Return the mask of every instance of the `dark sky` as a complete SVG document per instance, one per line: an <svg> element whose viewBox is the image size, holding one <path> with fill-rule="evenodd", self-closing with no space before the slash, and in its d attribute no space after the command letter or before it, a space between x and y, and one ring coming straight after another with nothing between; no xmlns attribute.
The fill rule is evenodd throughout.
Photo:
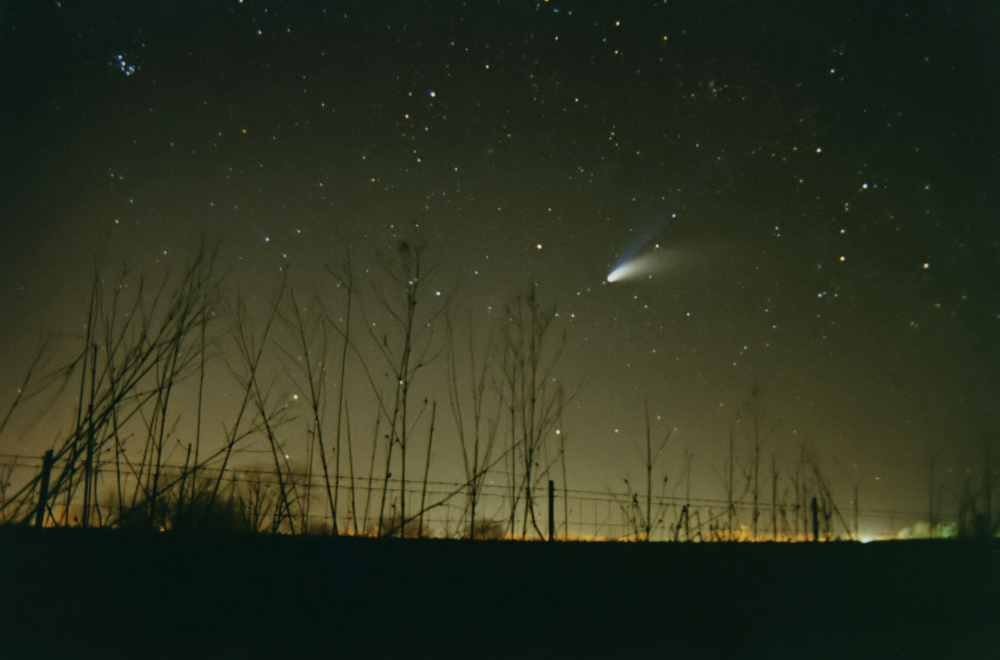
<svg viewBox="0 0 1000 660"><path fill-rule="evenodd" d="M768 445L791 470L803 443L815 451L842 494L858 484L863 508L923 509L930 456L954 503L984 435L997 433L1000 386L1000 230L997 223L1000 139L1000 15L993 3L830 3L646 2L621 8L606 2L219 2L0 2L0 332L8 393L42 332L78 335L95 257L151 272L187 260L203 234L221 240L223 265L241 285L269 291L287 266L292 276L321 282L324 264L340 265L349 243L362 269L419 223L443 288L459 287L452 306L495 319L508 297L536 283L540 298L557 306L568 336L561 378L580 389L565 415L571 486L601 490L640 473L644 398L660 432L677 427L666 456L672 485L680 482L685 449L693 453L696 491L718 496L732 415L756 384L777 431ZM608 284L606 277L632 249L640 275ZM440 466L458 457L442 443Z"/></svg>

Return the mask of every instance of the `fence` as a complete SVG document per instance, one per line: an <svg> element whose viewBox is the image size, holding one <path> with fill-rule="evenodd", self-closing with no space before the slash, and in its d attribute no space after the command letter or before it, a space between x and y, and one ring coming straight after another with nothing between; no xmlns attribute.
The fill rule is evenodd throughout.
<svg viewBox="0 0 1000 660"><path fill-rule="evenodd" d="M526 492L495 480L482 483L476 505L476 533L477 537L538 539L548 536L550 511L556 540L623 540L647 538L654 540L803 540L811 537L815 523L822 538L846 538L866 540L896 536L900 530L926 518L924 512L862 509L852 503L849 511L833 510L813 511L808 500L800 503L735 501L724 499L654 495L647 501L645 494L555 487L550 505L547 488L533 486L531 506L525 507ZM126 526L151 499L159 499L161 529L181 524L175 512L205 507L210 492L217 505L227 509L238 528L265 531L324 533L334 531L331 502L336 504L338 533L361 534L398 533L400 484L396 479L333 477L328 491L323 474L269 471L251 467L219 469L199 467L196 473L182 465L163 465L156 498L149 498L149 477L106 462L96 465L96 491L90 525ZM461 482L407 481L405 534L450 538L470 535L469 487ZM0 523L30 522L37 511L42 458L0 455ZM71 489L50 495L43 523L47 525L80 525L82 510L79 493ZM63 467L58 460L53 465L54 475Z"/></svg>

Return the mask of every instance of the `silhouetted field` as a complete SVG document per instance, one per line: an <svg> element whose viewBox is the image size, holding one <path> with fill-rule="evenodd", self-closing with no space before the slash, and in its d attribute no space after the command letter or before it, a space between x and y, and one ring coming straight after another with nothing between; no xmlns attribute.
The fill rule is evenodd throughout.
<svg viewBox="0 0 1000 660"><path fill-rule="evenodd" d="M806 544L546 543L269 536L132 535L110 530L4 528L0 530L0 631L1 657L569 657L861 657L995 657L1000 651L1000 542L952 541Z"/></svg>

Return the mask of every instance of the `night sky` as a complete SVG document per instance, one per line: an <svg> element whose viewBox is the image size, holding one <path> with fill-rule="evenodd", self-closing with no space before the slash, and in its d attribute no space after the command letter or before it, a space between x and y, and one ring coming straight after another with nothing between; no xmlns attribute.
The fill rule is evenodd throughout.
<svg viewBox="0 0 1000 660"><path fill-rule="evenodd" d="M946 505L955 507L968 470L978 470L981 442L1000 428L1000 232L997 222L1000 139L1000 16L992 3L822 3L811 5L690 1L631 3L569 2L314 2L221 0L210 2L0 2L0 331L3 392L12 392L42 332L55 333L68 355L78 349L94 259L155 273L189 260L203 235L221 242L220 265L243 290L270 292L286 271L297 282L327 284L325 265L340 266L350 244L363 290L376 252L389 253L418 224L457 318L471 310L483 327L500 318L505 300L534 286L541 300L556 305L568 338L559 377L577 393L564 414L570 487L621 490L623 477L642 474L643 400L648 399L656 435L676 427L664 458L672 487L682 483L685 451L693 453L694 491L719 497L733 415L757 385L775 433L766 447L791 471L804 444L819 457L844 509L856 484L862 508L923 510L931 457ZM440 421L436 475L456 481L458 455L448 424ZM53 436L7 435L2 453L39 453ZM444 363L431 367L418 395L435 396ZM630 278L607 277L622 263L633 264Z"/></svg>

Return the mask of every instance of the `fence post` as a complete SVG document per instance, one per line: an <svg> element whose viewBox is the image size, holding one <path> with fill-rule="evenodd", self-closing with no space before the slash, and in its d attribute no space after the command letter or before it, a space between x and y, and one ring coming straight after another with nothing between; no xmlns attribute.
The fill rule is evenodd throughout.
<svg viewBox="0 0 1000 660"><path fill-rule="evenodd" d="M554 481L550 479L548 482L548 539L550 542L554 540L554 531L555 527L554 514L554 500L555 494Z"/></svg>
<svg viewBox="0 0 1000 660"><path fill-rule="evenodd" d="M818 542L818 507L817 498L814 496L811 501L812 519L813 537L813 541Z"/></svg>
<svg viewBox="0 0 1000 660"><path fill-rule="evenodd" d="M47 506L47 502L50 474L54 460L53 450L49 450L44 453L42 471L40 477L40 482L39 499L36 511L35 522L35 527L42 527L44 522L44 514Z"/></svg>

